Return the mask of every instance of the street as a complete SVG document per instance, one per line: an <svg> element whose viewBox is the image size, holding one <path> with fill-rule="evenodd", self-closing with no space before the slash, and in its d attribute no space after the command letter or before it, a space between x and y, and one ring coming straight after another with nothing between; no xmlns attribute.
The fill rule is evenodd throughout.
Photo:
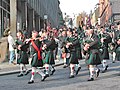
<svg viewBox="0 0 120 90"><path fill-rule="evenodd" d="M29 74L26 76L24 76L19 78L18 79L17 74L6 75L4 76L0 76L0 90L119 90L120 86L119 87L120 79L119 73L120 67L119 69L120 62L113 63L112 64L110 60L109 63L109 67L107 72L105 73L100 73L100 76L96 79L94 81L88 82L87 80L89 76L89 73L84 62L84 60L81 61L81 66L82 68L78 75L75 78L69 79L69 68L65 68L64 70L63 66L58 66L56 67L56 71L53 76L48 77L44 82L41 82L41 78L40 76L36 74L35 79L35 83L29 85L29 84L26 83L29 81L31 74ZM101 64L100 67L99 65L100 69L101 69Z"/></svg>

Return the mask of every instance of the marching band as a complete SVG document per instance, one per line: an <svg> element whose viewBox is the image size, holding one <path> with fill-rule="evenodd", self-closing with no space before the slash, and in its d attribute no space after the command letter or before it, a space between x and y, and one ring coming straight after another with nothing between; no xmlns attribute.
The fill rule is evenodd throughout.
<svg viewBox="0 0 120 90"><path fill-rule="evenodd" d="M42 77L41 80L42 81L54 74L56 70L54 67L56 58L63 59L64 64L64 68L70 67L70 74L69 78L74 78L79 72L81 68L80 63L81 60L85 58L85 62L90 74L88 81L93 81L95 77L94 76L95 73L96 79L99 75L100 71L98 65L102 64L103 68L102 73L106 72L108 68L107 60L110 60L109 56L110 48L115 49L112 51L114 59L113 57L113 59L120 61L120 25L118 22L118 29L116 30L106 31L105 27L103 26L98 30L90 26L86 27L87 26L80 26L76 29L68 28L64 28L57 30L58 29L45 30L41 31L41 33L35 30L32 31L32 37L30 38L25 38L25 37L21 30L17 32L17 39L15 40L17 52L17 62L20 66L20 74L17 76L20 77L26 75L30 72L26 67L26 64L30 64L32 69L31 74L31 78L28 82L28 84L30 84L34 83L34 77L36 73L40 75ZM44 67L44 72L39 68L40 67ZM60 53L55 54L57 50Z"/></svg>

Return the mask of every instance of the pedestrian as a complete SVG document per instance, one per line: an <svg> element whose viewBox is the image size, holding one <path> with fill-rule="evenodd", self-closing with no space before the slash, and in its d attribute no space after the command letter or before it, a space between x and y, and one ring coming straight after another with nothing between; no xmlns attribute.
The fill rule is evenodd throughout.
<svg viewBox="0 0 120 90"><path fill-rule="evenodd" d="M11 31L8 31L8 40L9 48L9 52L10 56L9 54L10 57L9 64L13 63L14 64L16 63L14 62L15 56L15 48L14 50L15 41L12 35L11 36Z"/></svg>

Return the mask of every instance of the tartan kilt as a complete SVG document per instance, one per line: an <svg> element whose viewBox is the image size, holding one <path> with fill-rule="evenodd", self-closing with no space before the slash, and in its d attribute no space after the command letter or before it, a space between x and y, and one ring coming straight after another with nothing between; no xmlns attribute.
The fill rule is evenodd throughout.
<svg viewBox="0 0 120 90"><path fill-rule="evenodd" d="M102 58L101 59L101 55L99 51L100 50L94 50L90 51L90 52L87 60L85 61L87 65L97 65L101 64Z"/></svg>
<svg viewBox="0 0 120 90"><path fill-rule="evenodd" d="M52 51L48 51L45 56L45 59L43 60L44 64L51 64L49 65L55 64L54 57L54 52Z"/></svg>
<svg viewBox="0 0 120 90"><path fill-rule="evenodd" d="M76 52L70 52L70 56L69 61L70 64L78 64L78 59L76 55Z"/></svg>
<svg viewBox="0 0 120 90"><path fill-rule="evenodd" d="M82 56L81 49L76 49L76 55L78 59L82 59Z"/></svg>
<svg viewBox="0 0 120 90"><path fill-rule="evenodd" d="M116 50L116 60L119 61L120 61L120 45Z"/></svg>
<svg viewBox="0 0 120 90"><path fill-rule="evenodd" d="M17 59L17 64L29 64L28 58L28 54L27 53L23 51L19 51Z"/></svg>
<svg viewBox="0 0 120 90"><path fill-rule="evenodd" d="M103 47L102 58L106 60L109 60L109 52L107 47Z"/></svg>
<svg viewBox="0 0 120 90"><path fill-rule="evenodd" d="M42 67L43 66L43 62L41 58L41 60L38 60L38 56L37 53L32 56L31 65L33 67Z"/></svg>

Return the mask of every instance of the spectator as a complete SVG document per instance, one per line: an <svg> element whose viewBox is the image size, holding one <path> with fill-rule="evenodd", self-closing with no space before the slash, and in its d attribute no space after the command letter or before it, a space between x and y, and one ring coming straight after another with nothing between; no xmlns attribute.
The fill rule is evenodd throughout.
<svg viewBox="0 0 120 90"><path fill-rule="evenodd" d="M10 65L11 63L15 64L14 61L15 55L15 51L13 46L15 45L15 42L12 36L10 31L8 31L8 38L9 48L9 52L10 56L9 54L10 58L9 63Z"/></svg>

